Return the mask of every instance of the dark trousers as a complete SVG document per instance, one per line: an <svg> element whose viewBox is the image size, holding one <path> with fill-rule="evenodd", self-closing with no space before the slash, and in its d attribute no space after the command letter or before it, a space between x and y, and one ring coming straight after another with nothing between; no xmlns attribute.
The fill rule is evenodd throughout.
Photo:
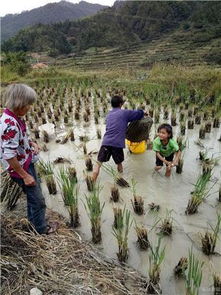
<svg viewBox="0 0 221 295"><path fill-rule="evenodd" d="M34 178L36 182L36 186L26 186L24 183L23 179L13 177L12 179L19 184L22 188L27 197L27 211L28 219L32 224L35 228L38 233L41 234L46 232L47 224L46 225L45 215L46 207L45 202L40 185L40 183L35 170L34 164L31 163L29 167L27 172Z"/></svg>
<svg viewBox="0 0 221 295"><path fill-rule="evenodd" d="M163 161L161 161L156 155L156 166L163 166ZM169 156L164 158L168 161L171 162L172 162L174 157L174 153L173 153Z"/></svg>

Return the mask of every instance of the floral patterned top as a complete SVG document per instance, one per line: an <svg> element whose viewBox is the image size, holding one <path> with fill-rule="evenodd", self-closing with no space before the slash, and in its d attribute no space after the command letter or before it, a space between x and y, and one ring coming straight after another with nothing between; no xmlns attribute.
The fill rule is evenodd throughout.
<svg viewBox="0 0 221 295"><path fill-rule="evenodd" d="M32 160L33 154L30 143L27 133L26 126L25 122L16 116L13 112L6 108L0 118L0 159L5 169L8 169L10 175L14 177L21 178L10 166L6 160L16 157L23 168L26 172Z"/></svg>

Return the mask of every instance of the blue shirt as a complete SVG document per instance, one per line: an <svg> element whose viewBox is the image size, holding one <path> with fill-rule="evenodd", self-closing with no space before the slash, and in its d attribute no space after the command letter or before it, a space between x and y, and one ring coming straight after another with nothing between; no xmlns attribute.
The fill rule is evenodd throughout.
<svg viewBox="0 0 221 295"><path fill-rule="evenodd" d="M128 123L132 121L139 120L143 118L144 114L143 110L126 110L119 108L113 108L108 114L106 120L106 131L104 136L103 139L102 145L110 146L114 147L123 148L125 147L125 137Z"/></svg>

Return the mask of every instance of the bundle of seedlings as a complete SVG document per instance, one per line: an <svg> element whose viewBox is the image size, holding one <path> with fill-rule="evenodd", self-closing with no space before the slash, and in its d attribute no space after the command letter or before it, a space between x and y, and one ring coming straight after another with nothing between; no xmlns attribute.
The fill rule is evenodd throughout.
<svg viewBox="0 0 221 295"><path fill-rule="evenodd" d="M102 168L104 168L105 172L106 172L114 178L114 182L120 186L123 187L130 187L129 183L123 178L119 175L119 173L114 170L111 166L107 164L104 164L103 163Z"/></svg>
<svg viewBox="0 0 221 295"><path fill-rule="evenodd" d="M201 139L205 139L206 131L205 130L205 126L201 126L199 132L199 138Z"/></svg>
<svg viewBox="0 0 221 295"><path fill-rule="evenodd" d="M50 161L46 162L40 161L39 162L37 166L38 171L40 175L45 177L46 184L49 192L49 194L51 194L55 195L57 193L57 189L56 184L54 177L54 170L52 165Z"/></svg>
<svg viewBox="0 0 221 295"><path fill-rule="evenodd" d="M136 224L135 228L137 236L137 244L138 244L140 249L143 250L147 250L149 247L150 243L148 239L148 236L147 229L142 226L139 226Z"/></svg>
<svg viewBox="0 0 221 295"><path fill-rule="evenodd" d="M167 210L165 218L162 219L160 226L160 233L164 235L170 235L172 234L173 226L172 210Z"/></svg>
<svg viewBox="0 0 221 295"><path fill-rule="evenodd" d="M185 120L185 113L184 112L180 112L180 116L179 120L180 122L184 122Z"/></svg>
<svg viewBox="0 0 221 295"><path fill-rule="evenodd" d="M85 164L87 169L87 171L93 171L93 166L92 161L90 156L87 156L85 160Z"/></svg>
<svg viewBox="0 0 221 295"><path fill-rule="evenodd" d="M94 185L95 185L93 177L87 174L85 175L85 179L87 186L88 191L91 192L94 190Z"/></svg>
<svg viewBox="0 0 221 295"><path fill-rule="evenodd" d="M186 131L186 123L184 122L183 121L180 125L180 132L182 136L185 135Z"/></svg>
<svg viewBox="0 0 221 295"><path fill-rule="evenodd" d="M217 215L217 222L215 227L214 227L210 225L211 231L212 232L207 231L203 236L201 233L201 237L202 249L203 253L207 255L214 254L215 249L218 236L220 232L221 226L221 213Z"/></svg>
<svg viewBox="0 0 221 295"><path fill-rule="evenodd" d="M92 240L94 244L101 242L102 237L101 236L101 216L105 203L104 203L101 205L99 196L101 191L101 187L98 185L96 186L94 186L93 190L89 196L85 196L86 198L86 203L84 203L84 206L90 219L91 225Z"/></svg>
<svg viewBox="0 0 221 295"><path fill-rule="evenodd" d="M171 118L171 124L172 126L176 126L177 125L176 118L176 114L174 113L172 113Z"/></svg>
<svg viewBox="0 0 221 295"><path fill-rule="evenodd" d="M219 275L215 273L213 275L213 281L214 291L214 295L220 295L221 293L221 275Z"/></svg>
<svg viewBox="0 0 221 295"><path fill-rule="evenodd" d="M54 164L61 164L62 162L62 164L66 163L71 164L71 161L63 157L59 157L54 160Z"/></svg>
<svg viewBox="0 0 221 295"><path fill-rule="evenodd" d="M220 127L220 123L219 118L214 118L213 124L213 128L219 128Z"/></svg>
<svg viewBox="0 0 221 295"><path fill-rule="evenodd" d="M68 134L71 141L75 141L74 131L72 130L70 130Z"/></svg>
<svg viewBox="0 0 221 295"><path fill-rule="evenodd" d="M35 137L35 139L39 139L40 137L40 133L38 129L39 128L34 128L33 132Z"/></svg>
<svg viewBox="0 0 221 295"><path fill-rule="evenodd" d="M113 227L113 234L117 240L118 244L118 254L117 252L118 259L121 263L126 261L128 258L129 253L128 244L128 237L129 231L131 227L132 223L130 212L130 211L124 208L122 215L122 218L118 218L117 221L117 226L115 227Z"/></svg>
<svg viewBox="0 0 221 295"><path fill-rule="evenodd" d="M218 195L219 193L218 201L221 202L221 186L220 184Z"/></svg>
<svg viewBox="0 0 221 295"><path fill-rule="evenodd" d="M157 212L160 210L160 205L158 205L153 202L149 204L148 203L149 209L150 211Z"/></svg>
<svg viewBox="0 0 221 295"><path fill-rule="evenodd" d="M43 144L42 149L42 151L47 152L48 152L48 148L47 148L46 144Z"/></svg>
<svg viewBox="0 0 221 295"><path fill-rule="evenodd" d="M49 141L49 135L44 129L42 133L43 139L43 141L46 143L50 142Z"/></svg>
<svg viewBox="0 0 221 295"><path fill-rule="evenodd" d="M192 120L188 120L187 126L188 124L188 129L194 129L194 121Z"/></svg>
<svg viewBox="0 0 221 295"><path fill-rule="evenodd" d="M195 124L200 125L201 123L201 116L199 115L198 114L195 118Z"/></svg>
<svg viewBox="0 0 221 295"><path fill-rule="evenodd" d="M119 190L116 186L115 183L111 188L111 200L114 202L118 202L120 198L120 194Z"/></svg>
<svg viewBox="0 0 221 295"><path fill-rule="evenodd" d="M121 208L118 208L114 207L113 209L114 217L114 222L113 224L114 228L118 229L118 227L122 228L123 226L123 212Z"/></svg>
<svg viewBox="0 0 221 295"><path fill-rule="evenodd" d="M60 141L60 144L63 144L67 143L67 142L69 138L69 134L67 131L66 135L64 135Z"/></svg>
<svg viewBox="0 0 221 295"><path fill-rule="evenodd" d="M157 245L155 247L150 244L150 249L151 251L149 255L149 271L148 269L149 276L149 280L147 286L147 294L160 294L161 292L161 288L159 283L160 281L160 273L161 271L160 266L162 263L165 257L165 246L163 249L161 246L161 241L162 237L158 237Z"/></svg>
<svg viewBox="0 0 221 295"><path fill-rule="evenodd" d="M164 114L163 118L164 120L168 120L169 114L169 113L168 109L166 109L164 110Z"/></svg>
<svg viewBox="0 0 221 295"><path fill-rule="evenodd" d="M212 128L212 123L210 121L206 123L205 126L205 131L206 133L210 133Z"/></svg>
<svg viewBox="0 0 221 295"><path fill-rule="evenodd" d="M184 157L183 152L185 149L187 145L186 140L183 140L185 139L181 136L180 135L177 139L177 144L178 142L179 149L181 152L181 157L179 159L178 163L176 167L176 172L177 174L181 174L183 170L184 161Z"/></svg>
<svg viewBox="0 0 221 295"><path fill-rule="evenodd" d="M87 155L87 150L86 143L84 143L83 146L83 151L84 155Z"/></svg>
<svg viewBox="0 0 221 295"><path fill-rule="evenodd" d="M188 203L187 207L185 211L185 214L193 214L197 213L199 205L204 201L204 199L208 197L208 194L211 189L207 190L206 187L211 178L211 171L207 173L205 173L199 176L195 185L194 191L192 192L191 193L191 197Z"/></svg>
<svg viewBox="0 0 221 295"><path fill-rule="evenodd" d="M8 210L12 210L16 205L17 202L19 198L22 194L22 188L15 182L13 180L10 176L7 171L5 171L1 173L1 192L0 199L2 200L0 201L5 203Z"/></svg>
<svg viewBox="0 0 221 295"><path fill-rule="evenodd" d="M179 278L181 277L185 277L185 273L188 267L188 259L185 257L181 257L177 265L175 266L174 271L175 276Z"/></svg>
<svg viewBox="0 0 221 295"><path fill-rule="evenodd" d="M187 267L185 278L185 281L186 295L198 295L200 294L199 291L201 285L202 279L202 270L204 262L200 262L198 258L196 258L191 249L189 252Z"/></svg>
<svg viewBox="0 0 221 295"><path fill-rule="evenodd" d="M136 191L136 187L137 183L132 177L131 184L131 188L133 196L133 198L135 199L131 200L133 208L135 213L139 215L143 215L144 213L144 201L142 197L137 195Z"/></svg>
<svg viewBox="0 0 221 295"><path fill-rule="evenodd" d="M157 110L155 111L154 120L155 124L158 123L159 123L160 118L160 114L159 110Z"/></svg>
<svg viewBox="0 0 221 295"><path fill-rule="evenodd" d="M75 168L76 167L71 166L67 168L68 174L70 179L74 181L74 179L77 183L77 172Z"/></svg>
<svg viewBox="0 0 221 295"><path fill-rule="evenodd" d="M58 177L64 204L67 208L69 213L70 219L70 226L76 228L79 224L79 220L78 201L78 190L77 183L75 178L70 178L69 176L68 169L62 168L60 168Z"/></svg>

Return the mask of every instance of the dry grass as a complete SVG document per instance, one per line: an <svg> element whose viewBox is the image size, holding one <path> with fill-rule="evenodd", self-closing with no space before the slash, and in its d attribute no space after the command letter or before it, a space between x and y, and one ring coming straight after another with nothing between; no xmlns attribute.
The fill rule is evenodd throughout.
<svg viewBox="0 0 221 295"><path fill-rule="evenodd" d="M13 294L20 295L29 294L30 289L37 286L42 291L44 295L53 294L65 295L70 294L145 294L143 278L131 269L114 264L104 257L92 246L83 242L78 234L67 228L62 224L57 234L49 235L39 235L32 232L25 232L22 228L22 223L17 219L9 218L2 216L2 225L1 229L2 245L1 259L2 281L2 294Z"/></svg>

